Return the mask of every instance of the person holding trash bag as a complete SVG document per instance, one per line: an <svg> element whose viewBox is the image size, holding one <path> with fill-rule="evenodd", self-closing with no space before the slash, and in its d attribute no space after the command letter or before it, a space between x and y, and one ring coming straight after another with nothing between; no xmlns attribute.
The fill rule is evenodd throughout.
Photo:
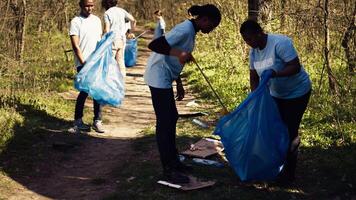
<svg viewBox="0 0 356 200"><path fill-rule="evenodd" d="M309 76L300 63L297 53L290 38L286 36L278 34L269 34L265 33L257 22L251 20L247 20L240 26L240 32L245 42L252 48L250 51L250 84L252 92L257 88L262 72L266 70L272 70L272 77L269 83L269 87L270 93L277 104L282 120L288 128L290 143L285 164L277 180L286 183L290 182L294 180L297 161L298 149L300 142L298 131L301 120L307 106L311 92L311 83Z"/></svg>
<svg viewBox="0 0 356 200"><path fill-rule="evenodd" d="M160 37L165 34L165 29L166 25L162 15L162 11L160 10L156 10L154 13L155 17L158 19L156 27L154 31L154 35L153 39L156 39Z"/></svg>
<svg viewBox="0 0 356 200"><path fill-rule="evenodd" d="M92 14L95 5L94 0L80 0L79 4L80 8L80 15L75 17L71 20L69 33L74 54L75 62L77 69L77 73L81 70L85 64L86 59L93 53L95 49L98 42L100 41L102 33L102 27L100 19L96 16ZM88 95L86 92L80 92L77 98L75 108L74 124L73 131L76 132L81 131L86 131L91 130L89 126L83 123L82 119L83 115L83 111L85 102ZM100 133L104 133L104 130L102 126L101 115L101 107L99 103L94 100L94 119L93 128L96 132Z"/></svg>
<svg viewBox="0 0 356 200"><path fill-rule="evenodd" d="M182 164L179 160L175 142L176 134L176 123L178 118L178 114L175 102L172 84L174 80L177 82L177 100L184 99L184 91L180 77L179 77L185 63L193 60L192 52L194 48L196 34L200 31L205 34L209 33L215 29L219 24L221 20L221 15L219 9L215 6L211 4L201 5L195 5L189 8L188 12L193 18L185 21L177 25L169 32L163 36L156 39L151 42L148 47L153 51L149 58L144 77L146 83L150 89L154 109L156 117L156 139L163 169L163 174L166 180L173 183L189 183L189 178L182 173L186 171L191 167Z"/></svg>
<svg viewBox="0 0 356 200"><path fill-rule="evenodd" d="M120 70L123 76L126 77L126 71L124 59L124 55L126 40L126 35L127 29L126 20L130 21L132 24L131 28L134 30L136 25L136 21L134 17L125 10L121 8L117 7L117 0L102 0L102 7L106 10L104 14L104 33L111 31L115 32L116 37L113 44L113 53L116 59L119 64Z"/></svg>

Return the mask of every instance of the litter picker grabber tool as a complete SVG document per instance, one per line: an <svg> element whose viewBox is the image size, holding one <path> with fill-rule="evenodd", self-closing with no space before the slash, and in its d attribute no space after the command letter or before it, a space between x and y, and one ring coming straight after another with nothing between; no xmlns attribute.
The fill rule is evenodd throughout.
<svg viewBox="0 0 356 200"><path fill-rule="evenodd" d="M142 36L148 31L146 30L134 38L136 40Z"/></svg>
<svg viewBox="0 0 356 200"><path fill-rule="evenodd" d="M193 60L193 62L197 67L201 73L211 89L215 95L223 109L224 114L228 113L228 111L226 107L219 96L218 95L214 88L212 86L206 75L204 73L202 69L198 64L194 58L193 58L192 62Z"/></svg>

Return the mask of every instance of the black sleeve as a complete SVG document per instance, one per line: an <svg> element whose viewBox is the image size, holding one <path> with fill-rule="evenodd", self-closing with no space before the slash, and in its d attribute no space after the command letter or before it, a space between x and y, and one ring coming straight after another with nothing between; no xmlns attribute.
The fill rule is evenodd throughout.
<svg viewBox="0 0 356 200"><path fill-rule="evenodd" d="M162 36L152 41L148 46L149 49L157 53L163 54L165 55L169 55L171 48L171 47L167 41L164 36Z"/></svg>

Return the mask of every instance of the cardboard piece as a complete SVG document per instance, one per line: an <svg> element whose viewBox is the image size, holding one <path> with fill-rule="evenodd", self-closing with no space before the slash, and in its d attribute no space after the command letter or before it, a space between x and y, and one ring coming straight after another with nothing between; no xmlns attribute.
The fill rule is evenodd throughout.
<svg viewBox="0 0 356 200"><path fill-rule="evenodd" d="M170 187L181 190L186 191L194 190L208 187L212 186L217 182L213 181L202 181L197 178L192 176L188 176L190 180L191 181L187 184L179 184L181 185L171 183L166 181L160 180L157 183Z"/></svg>
<svg viewBox="0 0 356 200"><path fill-rule="evenodd" d="M223 146L221 142L220 141L208 138L204 138L193 144L192 143L191 148L180 153L182 154L194 157L205 158L212 155L216 154L222 151L223 151Z"/></svg>

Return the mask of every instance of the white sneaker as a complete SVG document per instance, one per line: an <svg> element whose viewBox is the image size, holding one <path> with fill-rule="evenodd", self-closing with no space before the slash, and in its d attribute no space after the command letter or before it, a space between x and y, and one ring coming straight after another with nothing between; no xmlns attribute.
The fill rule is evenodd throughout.
<svg viewBox="0 0 356 200"><path fill-rule="evenodd" d="M95 120L93 124L93 129L98 133L104 133L105 131L103 128L102 121L100 120Z"/></svg>

